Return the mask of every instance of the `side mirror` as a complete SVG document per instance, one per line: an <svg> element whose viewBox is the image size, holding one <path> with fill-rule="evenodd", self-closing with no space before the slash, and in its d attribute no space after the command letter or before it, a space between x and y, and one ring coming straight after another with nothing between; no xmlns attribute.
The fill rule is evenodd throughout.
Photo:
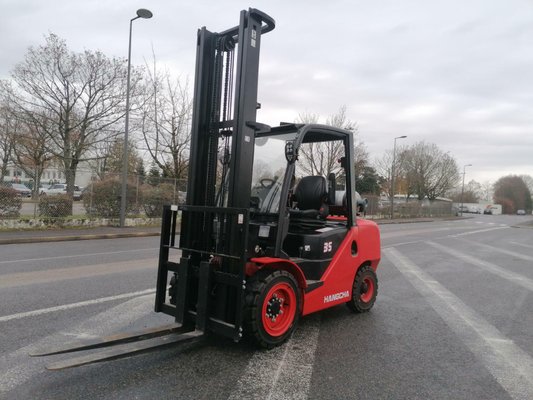
<svg viewBox="0 0 533 400"><path fill-rule="evenodd" d="M297 149L295 149L294 145L294 141L288 140L285 144L285 157L287 161L291 164L295 162L296 161L298 157L298 153Z"/></svg>

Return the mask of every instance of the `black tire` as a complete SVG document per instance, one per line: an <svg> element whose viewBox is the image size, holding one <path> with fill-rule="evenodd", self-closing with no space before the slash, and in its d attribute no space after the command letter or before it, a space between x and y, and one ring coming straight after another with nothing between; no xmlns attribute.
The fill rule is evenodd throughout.
<svg viewBox="0 0 533 400"><path fill-rule="evenodd" d="M280 345L290 337L297 325L300 313L301 295L296 281L292 274L282 270L261 271L249 279L246 291L244 316L245 326L245 335L261 347L269 349Z"/></svg>
<svg viewBox="0 0 533 400"><path fill-rule="evenodd" d="M352 291L352 296L350 300L346 305L352 312L359 313L367 312L374 306L378 291L378 280L375 271L368 265L363 265L358 271L355 276Z"/></svg>

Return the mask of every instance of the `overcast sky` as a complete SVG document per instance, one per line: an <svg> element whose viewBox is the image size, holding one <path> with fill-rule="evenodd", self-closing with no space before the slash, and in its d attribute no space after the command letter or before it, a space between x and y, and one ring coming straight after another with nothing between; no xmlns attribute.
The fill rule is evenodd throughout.
<svg viewBox="0 0 533 400"><path fill-rule="evenodd" d="M22 60L29 46L43 44L45 34L54 33L65 39L70 50L98 49L110 56L127 57L129 22L138 8L149 8L155 16L149 20L139 19L134 22L132 63L139 64L151 59L152 46L160 63L176 74L194 79L196 32L202 25L215 32L238 25L240 10L255 7L276 19L276 29L262 38L259 96L262 107L258 114L258 121L274 125L282 121L294 121L301 112L318 113L325 119L346 104L349 119L358 122L360 139L366 144L372 158L378 157L393 146L394 136L408 135L398 145L424 141L434 143L455 157L461 169L468 163L466 180L493 181L506 174L533 174L533 1L519 0L374 0L225 1L123 0L1 0L0 27L0 78L7 78L15 65Z"/></svg>

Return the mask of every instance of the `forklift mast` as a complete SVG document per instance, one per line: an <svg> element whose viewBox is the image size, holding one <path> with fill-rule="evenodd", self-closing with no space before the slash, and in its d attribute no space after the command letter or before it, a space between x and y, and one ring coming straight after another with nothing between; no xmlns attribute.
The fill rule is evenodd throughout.
<svg viewBox="0 0 533 400"><path fill-rule="evenodd" d="M256 119L259 59L261 35L274 29L275 25L273 18L256 9L240 12L240 25L220 33L209 32L204 26L198 31L197 52L194 93L189 175L186 205L211 206L222 205L229 207L245 208L249 207L254 144L254 130ZM218 171L219 162L222 164L222 171Z"/></svg>
<svg viewBox="0 0 533 400"><path fill-rule="evenodd" d="M248 226L253 164L255 133L262 125L256 123L259 58L261 35L274 29L274 20L260 10L250 9L240 13L240 25L219 33L210 32L204 26L198 32L190 158L186 203L179 207L181 214L179 245L175 243L178 208L174 206L165 206L163 216L155 310L174 316L177 324L194 325L197 331L213 331L238 341L242 336L244 293L246 283L245 268L247 257ZM170 261L170 250L179 248L182 252L179 262ZM168 303L166 294L169 274L173 274Z"/></svg>

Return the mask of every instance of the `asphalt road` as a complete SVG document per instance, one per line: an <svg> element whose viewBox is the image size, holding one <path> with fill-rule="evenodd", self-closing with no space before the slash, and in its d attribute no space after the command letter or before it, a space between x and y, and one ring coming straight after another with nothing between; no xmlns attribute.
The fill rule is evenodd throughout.
<svg viewBox="0 0 533 400"><path fill-rule="evenodd" d="M124 359L57 372L45 371L46 364L66 357L54 356L50 359L27 357L32 350L72 340L168 323L169 317L152 313L158 241L157 237L0 246L0 399L7 399L259 399L532 399L533 392L533 229L513 227L518 223L531 220L531 216L481 216L465 220L381 226L383 257L378 272L380 287L376 305L369 314L353 315L343 305L303 319L288 344L271 351L257 351L245 343L235 344L224 339L213 338L201 343L170 347Z"/></svg>

